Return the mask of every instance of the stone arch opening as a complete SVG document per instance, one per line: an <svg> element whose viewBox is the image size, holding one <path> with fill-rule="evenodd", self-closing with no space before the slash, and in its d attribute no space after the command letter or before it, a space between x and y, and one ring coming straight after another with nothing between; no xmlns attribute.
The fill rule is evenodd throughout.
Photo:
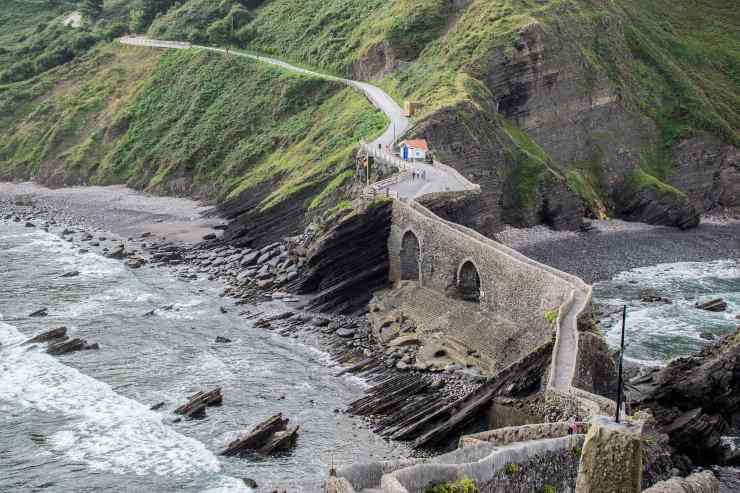
<svg viewBox="0 0 740 493"><path fill-rule="evenodd" d="M481 282L479 272L475 264L470 260L465 260L458 271L457 287L458 292L462 299L473 302L481 302Z"/></svg>
<svg viewBox="0 0 740 493"><path fill-rule="evenodd" d="M400 255L401 265L401 280L409 280L421 282L420 275L420 266L421 252L420 243L415 233L409 230L404 233L402 238Z"/></svg>

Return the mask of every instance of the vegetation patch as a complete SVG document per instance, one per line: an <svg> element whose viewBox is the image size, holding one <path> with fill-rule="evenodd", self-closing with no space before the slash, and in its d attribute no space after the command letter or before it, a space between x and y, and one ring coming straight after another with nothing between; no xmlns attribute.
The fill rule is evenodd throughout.
<svg viewBox="0 0 740 493"><path fill-rule="evenodd" d="M468 478L436 485L426 490L426 493L478 493L479 489L473 480Z"/></svg>

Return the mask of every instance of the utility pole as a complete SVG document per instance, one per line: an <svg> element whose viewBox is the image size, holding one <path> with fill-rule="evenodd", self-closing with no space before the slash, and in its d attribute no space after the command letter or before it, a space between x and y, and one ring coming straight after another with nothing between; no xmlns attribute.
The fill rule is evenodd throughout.
<svg viewBox="0 0 740 493"><path fill-rule="evenodd" d="M621 345L618 368L618 381L616 403L616 417L615 419L616 423L620 423L620 410L622 402L623 373L623 365L625 342L625 333L626 323L627 307L625 304L623 308L622 329L621 334Z"/></svg>

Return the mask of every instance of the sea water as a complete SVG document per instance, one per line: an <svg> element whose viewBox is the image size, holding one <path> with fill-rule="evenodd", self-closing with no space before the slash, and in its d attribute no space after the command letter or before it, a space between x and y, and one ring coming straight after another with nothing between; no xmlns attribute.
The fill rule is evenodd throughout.
<svg viewBox="0 0 740 493"><path fill-rule="evenodd" d="M740 322L736 317L740 312L740 263L736 258L709 262L687 262L663 264L630 270L619 274L609 281L594 284L594 300L607 308L611 315L602 320L601 325L611 346L618 347L620 342L622 318L621 306L628 305L625 336L625 357L648 365L662 365L672 358L694 354L707 344L735 331ZM696 308L696 304L718 298L724 299L729 306L722 312L710 312ZM644 294L654 294L667 299L670 303L640 301Z"/></svg>
<svg viewBox="0 0 740 493"><path fill-rule="evenodd" d="M363 386L357 379L333 376L330 357L308 345L258 329L238 315L239 309L218 296L221 286L207 281L184 282L164 269L143 268L131 271L120 262L91 253L78 253L78 248L47 232L0 222L0 492L164 492L173 491L246 492L242 478L256 479L261 491L317 492L332 464L366 461L398 455L397 446L378 438L358 420L337 411L362 394ZM277 457L223 458L217 453L230 441L278 411L302 427L294 451ZM59 326L67 326L71 335L100 345L100 349L53 357L45 353L40 345L22 345L29 336ZM198 390L223 387L224 405L208 409L206 419L175 422L171 411ZM29 318L29 313L47 306L49 317ZM215 344L215 336L229 337L232 344ZM59 277L72 269L81 272L78 277ZM162 410L150 411L152 404L166 402ZM143 316L155 308L155 316Z"/></svg>

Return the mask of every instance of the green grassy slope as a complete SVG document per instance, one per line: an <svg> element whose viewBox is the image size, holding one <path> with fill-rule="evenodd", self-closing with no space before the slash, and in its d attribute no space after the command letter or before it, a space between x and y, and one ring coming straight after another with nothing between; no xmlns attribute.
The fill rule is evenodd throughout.
<svg viewBox="0 0 740 493"><path fill-rule="evenodd" d="M376 46L382 46L407 63L379 82L399 100L412 99L425 103L420 119L466 102L482 108L498 96L485 90L485 77L492 72L491 60L497 52L512 53L523 29L536 25L577 49L572 53L595 73L606 74L622 98L624 107L643 114L654 121L660 133L654 146L642 150L640 169L660 182L672 170L671 147L681 140L707 131L730 144L738 145L740 124L738 66L740 59L740 39L735 34L740 23L740 12L730 0L670 1L620 0L606 3L589 0L473 0L460 11L451 10L448 2L392 0L330 0L299 2L288 0L271 0L255 11L255 17L238 41L250 47L346 74ZM595 209L603 209L606 200L600 178L599 159L591 159L586 167L583 161L550 164L561 167L570 187ZM544 167L533 161L519 159L528 152L514 139L510 140L512 160L524 162L521 187L532 186L532 176L543 176Z"/></svg>
<svg viewBox="0 0 740 493"><path fill-rule="evenodd" d="M387 122L364 98L339 84L299 76L240 57L194 51L166 52L114 45L103 45L77 64L70 64L22 86L7 87L0 95L16 116L7 120L11 130L0 135L0 171L4 176L53 178L52 183L126 183L134 187L161 193L186 194L221 200L267 183L273 189L263 204L266 208L307 186L325 184L324 191L307 205L316 206L350 175L346 171L352 167L352 151L360 139L379 133Z"/></svg>
<svg viewBox="0 0 740 493"><path fill-rule="evenodd" d="M595 0L471 0L453 5L446 0L272 0L261 2L186 0L157 16L146 28L150 36L215 44L233 44L345 75L383 54L404 62L378 82L399 100L412 99L424 102L418 123L458 114L460 122L486 119L495 129L465 128L469 142L493 142L505 151L514 205L527 208L543 180L561 180L595 210L608 208L605 164L611 156L599 145L568 162L556 162L536 140L494 111L499 95L489 86L490 75L500 68L501 59L516 53L523 32L535 26L548 36L557 36L587 72L607 77L624 108L647 116L658 130L651 146L637 150L640 179L628 183L658 187L670 174L672 148L683 139L706 131L736 146L740 127L738 71L740 41L734 33L740 21L734 2L726 0L616 0L608 3ZM123 26L133 25L127 15L138 3L108 0L103 23L90 32L72 32L51 24L34 27L70 8L64 1L58 9L40 8L41 2L11 0L13 13L0 13L0 22L11 26L6 51L0 51L0 73L7 72L0 88L0 102L11 110L0 115L0 122L15 129L0 136L0 174L36 175L74 182L122 182L164 193L188 193L222 200L270 183L262 207L268 207L303 189L319 184L328 191L308 201L316 205L350 176L347 155L357 138L380 130L382 119L363 99L343 88L278 73L244 60L230 61L199 55L142 56L140 60L106 44ZM54 88L56 79L70 81ZM24 117L37 104L41 110Z"/></svg>
<svg viewBox="0 0 740 493"><path fill-rule="evenodd" d="M241 196L259 197L258 208L264 211L299 196L298 210L325 209L343 198L337 193L354 175L353 152L359 140L379 134L388 122L364 97L341 84L301 76L244 58L196 51L172 52L123 46L110 41L130 24L129 9L138 5L114 0L107 2L101 21L79 30L62 26L61 20L76 8L76 2L62 2L52 7L46 2L8 0L12 7L0 13L5 48L0 53L0 121L0 179L35 179L51 185L124 183L150 192L193 196L221 202ZM210 24L226 19L243 20L249 13L235 2L192 1L181 4L155 19L150 29L166 38L185 30L202 42L214 34Z"/></svg>

